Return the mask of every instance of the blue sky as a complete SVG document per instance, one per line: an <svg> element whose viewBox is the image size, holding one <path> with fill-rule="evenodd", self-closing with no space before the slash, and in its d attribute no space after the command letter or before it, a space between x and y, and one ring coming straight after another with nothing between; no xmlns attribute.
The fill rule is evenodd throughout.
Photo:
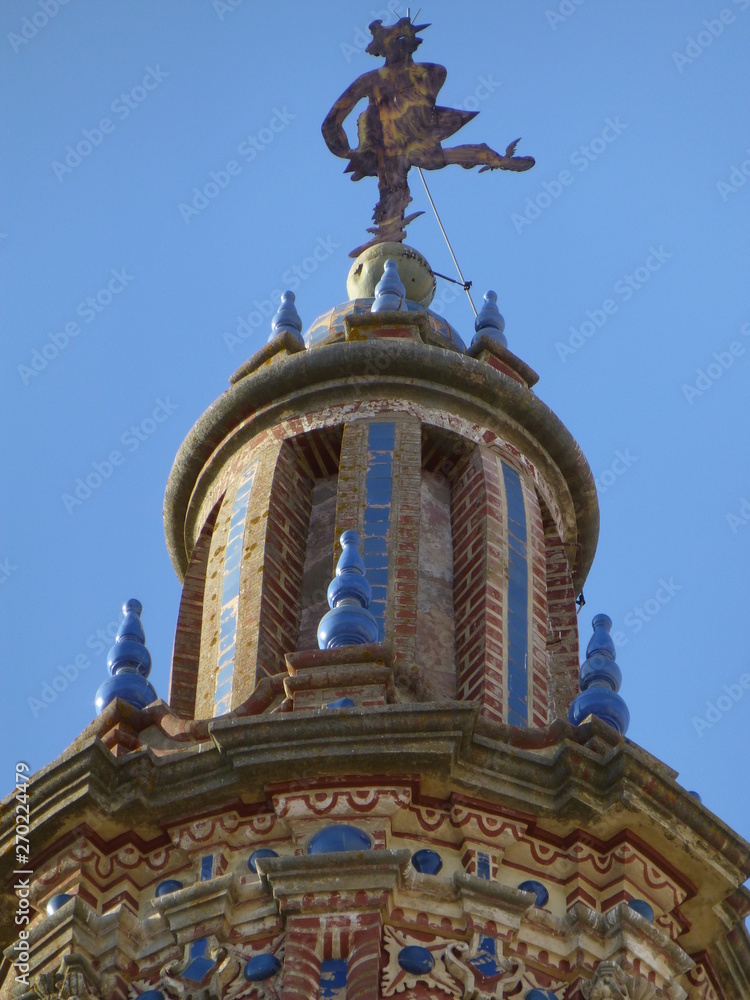
<svg viewBox="0 0 750 1000"><path fill-rule="evenodd" d="M88 724L123 600L140 598L156 690L165 697L180 589L164 546L160 506L173 457L192 424L228 384L228 377L268 336L268 323L259 319L273 290L292 286L304 324L344 299L349 250L363 242L376 196L375 181L350 182L321 139L320 126L330 105L355 77L379 64L364 52L368 25L383 3L259 3L254 0L15 0L0 9L3 156L0 254L4 268L1 383L4 413L0 578L4 679L0 742L9 790L15 760L46 765ZM496 288L510 347L541 374L537 390L579 440L600 486L602 534L580 621L584 646L594 612L612 616L633 740L680 772L680 781L741 834L750 835L746 745L750 710L750 659L746 634L750 541L748 219L750 200L749 64L750 0L463 2L431 0L419 16L430 23L418 56L449 68L440 103L481 111L460 138L500 148L522 135L518 153L535 155L538 165L526 174L468 172L454 167L429 175L431 189L463 269L477 293ZM430 211L411 225L409 239L442 274L454 272ZM466 301L441 282L439 308L468 342L474 320ZM83 501L75 496L76 481L101 481ZM430 209L414 177L414 210Z"/></svg>

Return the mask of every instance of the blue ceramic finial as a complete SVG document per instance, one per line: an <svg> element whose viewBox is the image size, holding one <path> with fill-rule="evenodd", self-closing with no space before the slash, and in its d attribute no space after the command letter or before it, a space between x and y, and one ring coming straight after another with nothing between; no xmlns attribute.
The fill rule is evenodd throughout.
<svg viewBox="0 0 750 1000"><path fill-rule="evenodd" d="M302 343L302 322L295 305L295 294L288 290L282 293L280 305L272 320L271 326L272 331L268 339L270 343L276 337L284 333L290 333Z"/></svg>
<svg viewBox="0 0 750 1000"><path fill-rule="evenodd" d="M151 656L145 645L145 636L140 619L142 608L141 602L131 598L123 606L123 620L118 630L114 644L108 653L107 664L111 677L101 685L96 694L95 704L98 715L114 698L120 698L140 710L157 699L157 693L147 679L151 669Z"/></svg>
<svg viewBox="0 0 750 1000"><path fill-rule="evenodd" d="M385 266L383 275L375 288L375 300L370 310L374 313L396 311L406 311L406 291L399 275L397 261L389 257L385 262Z"/></svg>
<svg viewBox="0 0 750 1000"><path fill-rule="evenodd" d="M356 531L348 530L341 535L342 552L337 564L336 575L329 586L327 597L331 610L324 615L320 622L317 633L319 648L324 649L375 642L380 638L378 625L372 613L368 610L371 598L371 588L365 576L364 563L359 551L360 537Z"/></svg>
<svg viewBox="0 0 750 1000"><path fill-rule="evenodd" d="M475 335L472 344L482 335L489 337L507 348L507 339L504 334L505 326L505 321L497 306L497 293L491 290L484 295L484 303L475 320Z"/></svg>
<svg viewBox="0 0 750 1000"><path fill-rule="evenodd" d="M579 679L581 693L573 700L569 712L569 721L578 726L588 716L593 714L607 723L624 735L629 725L630 717L627 705L618 693L622 679L621 671L615 660L615 646L609 633L613 623L607 615L601 614L594 617L592 624L594 633L587 647L587 659L580 668Z"/></svg>

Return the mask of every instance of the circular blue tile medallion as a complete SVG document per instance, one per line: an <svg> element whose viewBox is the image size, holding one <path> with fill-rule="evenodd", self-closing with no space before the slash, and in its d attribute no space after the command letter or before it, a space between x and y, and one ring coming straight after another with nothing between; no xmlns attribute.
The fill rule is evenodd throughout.
<svg viewBox="0 0 750 1000"><path fill-rule="evenodd" d="M429 949L416 945L403 947L399 952L397 958L398 963L402 970L412 974L425 974L430 972L433 968L435 964L435 960Z"/></svg>
<svg viewBox="0 0 750 1000"><path fill-rule="evenodd" d="M523 891L534 893L536 897L536 907L544 907L549 899L549 895L548 891L544 885L538 881L534 880L528 880L519 884L518 888Z"/></svg>
<svg viewBox="0 0 750 1000"><path fill-rule="evenodd" d="M278 958L272 954L262 953L252 957L246 964L244 970L244 976L247 981L252 982L262 982L279 972L281 968L281 964Z"/></svg>
<svg viewBox="0 0 750 1000"><path fill-rule="evenodd" d="M642 916L649 922L653 922L654 918L654 912L649 903L641 899L633 899L628 902L629 907Z"/></svg>
<svg viewBox="0 0 750 1000"><path fill-rule="evenodd" d="M317 831L309 840L307 846L307 854L312 855L338 852L370 850L372 844L371 839L367 833L353 826L345 824L335 824Z"/></svg>
<svg viewBox="0 0 750 1000"><path fill-rule="evenodd" d="M437 874L443 868L443 863L441 857L436 851L426 848L419 850L413 854L411 860L413 866L418 872L433 875Z"/></svg>
<svg viewBox="0 0 750 1000"><path fill-rule="evenodd" d="M259 848L252 852L248 859L247 863L248 867L252 872L257 873L256 861L261 858L278 857L278 853L269 848Z"/></svg>

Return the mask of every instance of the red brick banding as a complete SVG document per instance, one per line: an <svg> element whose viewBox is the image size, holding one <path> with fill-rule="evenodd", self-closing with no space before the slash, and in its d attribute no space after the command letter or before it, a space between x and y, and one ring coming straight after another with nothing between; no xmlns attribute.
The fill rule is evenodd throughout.
<svg viewBox="0 0 750 1000"><path fill-rule="evenodd" d="M475 446L459 460L452 482L451 512L454 550L454 596L457 674L457 692L459 699L480 701L484 715L495 721L503 721L505 696L503 623L505 546L502 490L497 456L482 446Z"/></svg>
<svg viewBox="0 0 750 1000"><path fill-rule="evenodd" d="M578 692L579 642L574 586L565 547L557 532L553 519L544 504L540 502L545 541L547 612L547 663L549 718L560 717L566 719L570 703Z"/></svg>
<svg viewBox="0 0 750 1000"><path fill-rule="evenodd" d="M527 522L527 554L529 583L528 726L542 728L549 723L549 680L547 658L547 587L546 544L539 498L532 482L527 475L521 474Z"/></svg>
<svg viewBox="0 0 750 1000"><path fill-rule="evenodd" d="M312 479L304 467L299 454L288 441L281 446L274 473L269 497L261 578L243 574L244 589L258 588L258 581L262 581L257 640L257 657L255 671L237 661L236 704L248 696L262 677L273 675L284 669L284 655L296 650L301 610L301 592L311 510ZM238 649L241 634L245 648L252 648L254 637L245 635L244 620L238 631Z"/></svg>
<svg viewBox="0 0 750 1000"><path fill-rule="evenodd" d="M418 612L419 550L421 501L421 426L419 420L398 416L395 421L396 426L389 539L389 585L386 639L393 642L395 668L403 664L410 665L415 662Z"/></svg>
<svg viewBox="0 0 750 1000"><path fill-rule="evenodd" d="M190 563L184 580L176 628L170 677L169 704L175 713L184 718L191 719L195 718L196 690L200 652L206 577L211 540L220 505L218 501L204 526L200 538L192 553Z"/></svg>

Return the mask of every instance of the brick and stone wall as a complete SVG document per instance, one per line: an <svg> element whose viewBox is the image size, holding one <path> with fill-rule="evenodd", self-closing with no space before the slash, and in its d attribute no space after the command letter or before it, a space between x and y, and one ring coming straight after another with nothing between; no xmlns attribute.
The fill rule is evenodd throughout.
<svg viewBox="0 0 750 1000"><path fill-rule="evenodd" d="M565 710L575 691L578 652L574 593L568 554L557 533L559 524L540 495L539 473L515 448L478 426L462 426L463 434L441 431L430 412L411 405L402 411L364 400L357 408L310 415L306 431L294 420L248 444L221 477L227 489L208 517L191 556L175 644L175 708L182 714L205 718L225 713L245 701L263 678L283 673L285 654L317 647L316 626L327 609L326 593L340 550L338 536L350 527L360 532L366 572L373 591L371 609L392 652L399 699L426 701L454 699L477 702L486 718L522 726L544 726Z"/></svg>

